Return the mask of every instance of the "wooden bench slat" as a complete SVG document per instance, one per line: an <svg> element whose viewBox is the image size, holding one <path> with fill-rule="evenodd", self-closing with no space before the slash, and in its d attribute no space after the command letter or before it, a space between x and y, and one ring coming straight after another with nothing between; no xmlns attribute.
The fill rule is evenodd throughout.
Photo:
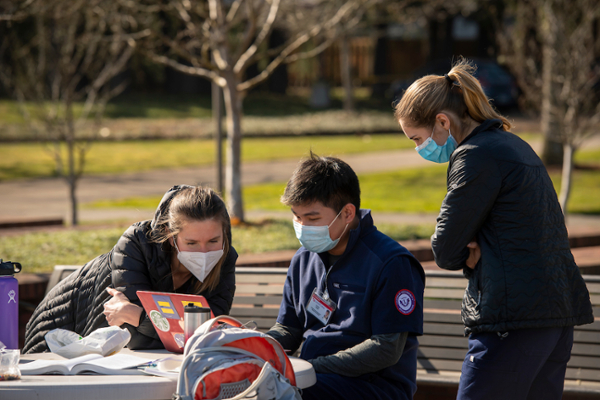
<svg viewBox="0 0 600 400"><path fill-rule="evenodd" d="M282 296L237 296L237 293L234 298L233 305L280 305L282 300Z"/></svg>
<svg viewBox="0 0 600 400"><path fill-rule="evenodd" d="M594 293L596 294L600 293L600 283L588 282L586 282L586 284L587 288L590 293Z"/></svg>
<svg viewBox="0 0 600 400"><path fill-rule="evenodd" d="M283 285L285 283L286 275L267 275L263 274L259 275L249 274L236 274L236 285L243 284L257 283L274 284L279 284Z"/></svg>
<svg viewBox="0 0 600 400"><path fill-rule="evenodd" d="M574 332L574 341L580 343L592 343L590 344L599 343L600 341L600 333L595 331L578 330Z"/></svg>
<svg viewBox="0 0 600 400"><path fill-rule="evenodd" d="M424 299L424 308L431 309L445 309L460 310L462 302L457 300L438 300Z"/></svg>
<svg viewBox="0 0 600 400"><path fill-rule="evenodd" d="M598 358L590 356L586 356L572 355L567 365L568 367L573 368L582 368L595 369L600 376L600 365L598 365Z"/></svg>
<svg viewBox="0 0 600 400"><path fill-rule="evenodd" d="M232 315L247 317L266 317L276 319L277 315L278 317L279 309L277 308L257 308L251 307L245 308L237 307L233 307L230 313Z"/></svg>
<svg viewBox="0 0 600 400"><path fill-rule="evenodd" d="M455 371L460 372L462 368L463 361L442 360L438 359L433 359L421 358L417 357L417 368L422 369L428 371Z"/></svg>
<svg viewBox="0 0 600 400"><path fill-rule="evenodd" d="M437 287L446 288L453 288L460 289L464 290L467 285L467 281L464 277L452 278L444 278L432 277L426 276L426 286L433 288Z"/></svg>
<svg viewBox="0 0 600 400"><path fill-rule="evenodd" d="M281 275L286 276L288 271L288 267L259 267L241 266L237 265L236 268L236 275L241 274L251 274L258 275L262 274L267 275Z"/></svg>
<svg viewBox="0 0 600 400"><path fill-rule="evenodd" d="M451 365L456 371L460 371L466 352L465 350L459 349L453 349L427 347L423 348L419 348L418 357L418 364L428 370L441 368L446 369L449 367L442 367L441 364ZM569 379L583 379L600 381L600 370L597 364L597 359L593 357L578 357L576 356L568 363L567 370L570 371Z"/></svg>
<svg viewBox="0 0 600 400"><path fill-rule="evenodd" d="M436 299L454 299L462 301L464 294L464 289L453 289L431 288L425 288L424 295L425 298Z"/></svg>
<svg viewBox="0 0 600 400"><path fill-rule="evenodd" d="M462 362L464 360L466 352L464 349L455 349L443 347L419 347L418 352L418 357L432 359L436 359L457 360Z"/></svg>
<svg viewBox="0 0 600 400"><path fill-rule="evenodd" d="M565 375L565 379L569 379L589 381L600 381L600 370L596 369L570 368L568 366Z"/></svg>
<svg viewBox="0 0 600 400"><path fill-rule="evenodd" d="M239 292L239 294L274 294L281 295L283 292L283 285L265 285L249 284L247 285L236 285L236 296Z"/></svg>
<svg viewBox="0 0 600 400"><path fill-rule="evenodd" d="M600 356L600 344L595 344L579 343L575 342L572 349L572 355L589 355ZM600 362L597 361L598 365ZM599 367L600 369L600 364Z"/></svg>
<svg viewBox="0 0 600 400"><path fill-rule="evenodd" d="M445 323L458 324L463 325L461 318L461 316L459 311L451 313L441 313L435 312L425 309L424 312L424 322L438 322Z"/></svg>
<svg viewBox="0 0 600 400"><path fill-rule="evenodd" d="M439 336L427 334L422 336L418 337L419 343L419 348L431 346L442 346L455 348L459 348L466 352L468 345L468 339L465 337L457 337Z"/></svg>
<svg viewBox="0 0 600 400"><path fill-rule="evenodd" d="M588 324L576 326L574 327L576 331L579 330L593 331L597 331L600 332L600 320L598 315L594 314L596 318L595 322Z"/></svg>
<svg viewBox="0 0 600 400"><path fill-rule="evenodd" d="M442 334L445 336L451 335L452 336L457 336L464 337L464 329L463 325L453 324L449 324L431 323L427 322L423 324L423 329L424 333L429 334Z"/></svg>

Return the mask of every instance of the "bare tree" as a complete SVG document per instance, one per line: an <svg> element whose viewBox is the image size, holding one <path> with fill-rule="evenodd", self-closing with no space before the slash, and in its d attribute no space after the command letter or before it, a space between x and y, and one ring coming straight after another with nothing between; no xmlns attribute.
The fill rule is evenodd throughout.
<svg viewBox="0 0 600 400"><path fill-rule="evenodd" d="M554 66L549 58L552 54L554 44L549 36L543 37L540 30L541 24L541 0L524 0L518 1L498 2L496 6L507 6L507 16L500 12L495 12L497 36L501 54L507 60L506 64L516 78L519 85L523 92L522 101L522 108L532 114L540 116L540 128L544 139L541 157L546 165L560 165L563 158L557 123L551 110L556 99L554 95L557 89L549 78L554 74Z"/></svg>
<svg viewBox="0 0 600 400"><path fill-rule="evenodd" d="M29 6L29 1L0 0L0 21L17 21L21 20L27 16L27 11L26 11Z"/></svg>
<svg viewBox="0 0 600 400"><path fill-rule="evenodd" d="M541 110L541 128L546 140L543 159L548 160L551 143L559 143L563 149L563 168L561 190L558 198L565 213L570 192L573 166L573 154L586 138L598 131L600 119L599 96L595 87L600 81L600 38L596 32L600 22L600 2L592 0L521 0L510 3L513 18L510 24L501 26L499 40L501 47L511 69L524 92L529 107Z"/></svg>
<svg viewBox="0 0 600 400"><path fill-rule="evenodd" d="M99 120L109 99L120 93L125 88L126 80L113 85L113 78L123 71L134 50L137 39L148 33L137 31L137 23L127 2L115 0L28 0L20 10L22 17L19 22L12 21L2 27L4 35L0 45L0 78L4 84L18 99L22 112L39 139L46 142L55 160L58 174L64 177L68 183L71 206L71 222L78 225L77 201L76 190L78 181L84 171L85 157L94 136L82 138L81 133L84 128L89 130L92 117Z"/></svg>
<svg viewBox="0 0 600 400"><path fill-rule="evenodd" d="M564 213L566 212L572 184L573 154L590 135L597 134L600 128L600 99L597 86L600 82L600 36L597 29L600 24L600 3L595 0L546 0L541 3L541 18L540 31L544 42L545 52L544 63L552 64L552 73L544 77L552 89L554 100L549 110L558 127L559 139L563 146L564 156L559 200Z"/></svg>
<svg viewBox="0 0 600 400"><path fill-rule="evenodd" d="M148 54L152 59L187 74L205 77L223 88L226 114L226 124L228 144L226 151L225 195L233 222L244 220L241 179L241 137L242 99L249 89L265 80L281 64L317 54L331 44L339 34L338 29L343 24L348 27L357 22L364 7L374 0L210 0L206 1L192 0L174 0L164 4L163 10L167 17L161 19L172 23L161 30L152 30L157 33L158 45ZM280 28L287 32L287 39L283 45L270 49L266 44L274 28ZM256 76L246 77L246 68L260 60L267 62ZM316 37L320 40L319 45L306 54L298 52L304 44Z"/></svg>

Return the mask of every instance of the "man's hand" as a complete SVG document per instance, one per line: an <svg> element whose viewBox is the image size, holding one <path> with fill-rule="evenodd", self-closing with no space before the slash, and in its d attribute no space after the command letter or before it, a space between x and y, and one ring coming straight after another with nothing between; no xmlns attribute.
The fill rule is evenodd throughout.
<svg viewBox="0 0 600 400"><path fill-rule="evenodd" d="M467 260L466 259L466 264L470 269L474 269L481 257L481 251L480 247L477 242L473 241L469 243L468 243L467 247L469 250L469 256Z"/></svg>
<svg viewBox="0 0 600 400"><path fill-rule="evenodd" d="M142 308L130 302L124 294L113 288L107 288L108 293L113 296L108 302L104 304L104 309L103 313L106 317L107 322L111 326L120 326L127 323L135 327L139 326L139 320L142 312Z"/></svg>

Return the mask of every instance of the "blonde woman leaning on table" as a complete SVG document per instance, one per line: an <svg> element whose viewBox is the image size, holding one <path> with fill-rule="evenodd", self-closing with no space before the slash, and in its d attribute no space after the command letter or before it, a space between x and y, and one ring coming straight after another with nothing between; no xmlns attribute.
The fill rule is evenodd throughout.
<svg viewBox="0 0 600 400"><path fill-rule="evenodd" d="M143 290L203 295L207 300L215 316L229 313L235 290L235 265L237 254L231 243L230 219L223 201L212 189L182 185L171 188L163 197L152 220L135 223L125 232L111 251L92 260L54 287L36 309L27 325L23 354L48 351L44 336L51 329L60 328L70 330L84 336L101 327L112 325L122 326L130 331L132 337L127 347L134 349L162 348L163 346L137 297L137 290Z"/></svg>
<svg viewBox="0 0 600 400"><path fill-rule="evenodd" d="M429 75L417 80L409 87L396 107L396 116L406 136L415 142L419 154L428 160L440 163L449 162L447 177L447 190L432 238L432 247L437 264L443 269L462 270L469 280L462 304L462 316L469 339L469 349L463 364L457 399L514 399L561 399L566 366L573 341L573 326L594 322L588 291L571 253L563 216L552 183L542 162L528 144L509 132L510 123L493 109L476 78L472 76L473 69L467 61L460 61L444 76Z"/></svg>

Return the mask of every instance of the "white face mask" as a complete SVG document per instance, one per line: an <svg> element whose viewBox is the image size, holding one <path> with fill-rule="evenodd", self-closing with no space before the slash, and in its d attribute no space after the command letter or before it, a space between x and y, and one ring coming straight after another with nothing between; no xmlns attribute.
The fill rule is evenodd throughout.
<svg viewBox="0 0 600 400"><path fill-rule="evenodd" d="M212 270L222 257L224 253L223 249L215 251L210 251L205 253L199 252L179 251L176 243L176 239L174 236L173 241L178 252L177 258L201 283Z"/></svg>

